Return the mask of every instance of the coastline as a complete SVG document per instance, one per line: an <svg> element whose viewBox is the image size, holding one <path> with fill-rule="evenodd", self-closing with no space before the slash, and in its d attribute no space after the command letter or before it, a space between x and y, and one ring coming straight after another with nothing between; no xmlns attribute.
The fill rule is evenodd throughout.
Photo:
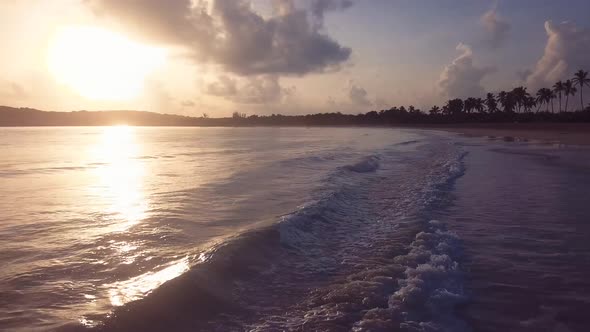
<svg viewBox="0 0 590 332"><path fill-rule="evenodd" d="M546 143L557 143L573 145L590 145L590 123L487 123L485 124L459 124L447 125L417 126L416 128L448 131L467 136L474 137L486 137L498 139L503 139L507 141L522 140L534 140Z"/></svg>

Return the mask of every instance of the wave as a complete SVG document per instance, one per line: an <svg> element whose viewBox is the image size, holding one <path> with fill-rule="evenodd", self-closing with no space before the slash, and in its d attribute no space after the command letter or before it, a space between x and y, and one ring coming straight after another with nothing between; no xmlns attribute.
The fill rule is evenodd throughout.
<svg viewBox="0 0 590 332"><path fill-rule="evenodd" d="M390 261L348 276L345 281L333 285L313 295L306 305L307 309L301 320L290 319L275 326L276 322L266 322L255 327L256 331L276 330L286 326L306 327L310 330L340 330L345 325L347 330L360 331L468 331L469 327L454 315L454 306L467 300L463 290L463 275L459 265L461 254L461 241L455 233L447 230L445 223L430 219L421 226L404 254L397 255ZM453 185L456 179L464 174L465 170L462 160L467 154L460 152L448 160L439 164L438 172L433 172L426 180L427 185L416 197L416 201L420 202L420 214L425 214L429 210L440 207L448 202L449 187ZM398 224L396 231L397 235L415 232L411 222ZM381 243L375 238L376 243L388 250L387 244Z"/></svg>
<svg viewBox="0 0 590 332"><path fill-rule="evenodd" d="M451 315L453 306L464 299L459 265L460 241L454 233L446 230L444 223L423 219L432 216L431 210L438 209L448 203L447 193L454 180L463 174L462 158L466 155L453 149L449 152L434 149L421 159L433 168L409 166L413 176L392 179L389 183L380 170L385 157L381 155L371 155L334 173L332 177L345 177L335 182L343 185L323 194L294 212L284 216L274 225L249 231L224 240L202 254L189 271L159 287L146 297L118 308L97 331L155 331L168 330L183 331L206 330L243 330L246 325L252 331L305 329L312 330L335 330L345 328L360 331L400 328L407 330L449 329L459 331L463 328L462 323ZM393 184L403 193L392 192ZM418 176L426 170L426 176Z"/></svg>
<svg viewBox="0 0 590 332"><path fill-rule="evenodd" d="M380 168L380 157L375 155L369 156L364 158L360 161L354 164L345 166L344 165L344 169L354 172L359 173L364 173L373 172Z"/></svg>
<svg viewBox="0 0 590 332"><path fill-rule="evenodd" d="M360 321L355 324L353 331L370 331L376 328L381 328L388 323L391 327L398 326L404 331L465 331L469 330L465 323L455 317L453 311L455 306L466 299L463 291L462 274L457 259L460 254L459 240L456 234L447 230L444 224L438 221L433 220L428 223L427 229L417 234L407 254L395 258L394 262L405 267L403 277L398 280L399 288L388 300L388 307L369 310Z"/></svg>
<svg viewBox="0 0 590 332"><path fill-rule="evenodd" d="M396 144L399 145L408 145L415 144L421 142L421 140L409 140L411 141L406 141Z"/></svg>

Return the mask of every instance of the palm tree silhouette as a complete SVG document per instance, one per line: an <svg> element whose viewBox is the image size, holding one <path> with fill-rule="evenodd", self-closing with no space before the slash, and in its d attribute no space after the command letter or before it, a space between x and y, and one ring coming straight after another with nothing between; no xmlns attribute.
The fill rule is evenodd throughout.
<svg viewBox="0 0 590 332"><path fill-rule="evenodd" d="M536 105L536 101L534 97L530 96L528 96L524 101L524 103L525 111L530 113L532 110Z"/></svg>
<svg viewBox="0 0 590 332"><path fill-rule="evenodd" d="M588 78L588 72L583 70L580 70L574 74L573 83L579 86L580 91L581 109L582 110L584 110L583 93L583 87L586 85L590 85L590 78Z"/></svg>
<svg viewBox="0 0 590 332"><path fill-rule="evenodd" d="M446 106L448 114L453 115L460 114L462 111L464 107L464 103L462 99L456 98L458 99L452 99L448 101Z"/></svg>
<svg viewBox="0 0 590 332"><path fill-rule="evenodd" d="M463 104L463 108L465 111L465 113L470 114L471 112L475 107L475 98L471 97L470 97L466 99L465 98L465 103Z"/></svg>
<svg viewBox="0 0 590 332"><path fill-rule="evenodd" d="M435 115L439 114L441 111L440 107L439 107L435 105L435 106L432 107L429 111L430 114Z"/></svg>
<svg viewBox="0 0 590 332"><path fill-rule="evenodd" d="M512 94L514 97L514 101L516 104L518 113L520 113L522 106L523 106L526 99L529 95L527 91L526 92L526 87L519 87L515 88L512 90Z"/></svg>
<svg viewBox="0 0 590 332"><path fill-rule="evenodd" d="M485 100L485 104L489 113L493 113L497 111L497 101L495 95L492 93L487 93L486 99Z"/></svg>
<svg viewBox="0 0 590 332"><path fill-rule="evenodd" d="M564 84L564 93L566 97L565 112L569 111L568 110L569 95L573 96L576 94L577 90L574 86L571 80L567 80Z"/></svg>
<svg viewBox="0 0 590 332"><path fill-rule="evenodd" d="M564 90L564 83L561 81L557 81L553 86L553 91L558 95L559 101L559 112L562 112L562 94Z"/></svg>
<svg viewBox="0 0 590 332"><path fill-rule="evenodd" d="M544 101L544 88L542 88L538 90L536 94L537 98L536 99L538 103L538 107L540 108L543 105Z"/></svg>
<svg viewBox="0 0 590 332"><path fill-rule="evenodd" d="M479 113L484 113L485 108L484 105L484 100L481 98L474 98L473 103L473 108Z"/></svg>
<svg viewBox="0 0 590 332"><path fill-rule="evenodd" d="M546 104L546 112L549 112L549 103L551 100L552 92L550 89L546 88L542 88L540 89L539 89L536 95L537 96L537 100L539 107L543 104Z"/></svg>
<svg viewBox="0 0 590 332"><path fill-rule="evenodd" d="M513 112L514 106L514 98L512 93L511 92L501 91L498 95L498 99L503 108L504 112L509 113Z"/></svg>

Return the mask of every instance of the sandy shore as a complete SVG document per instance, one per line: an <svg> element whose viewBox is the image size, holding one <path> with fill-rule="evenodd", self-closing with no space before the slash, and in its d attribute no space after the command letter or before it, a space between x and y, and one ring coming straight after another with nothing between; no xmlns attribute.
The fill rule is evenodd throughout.
<svg viewBox="0 0 590 332"><path fill-rule="evenodd" d="M590 145L590 123L511 123L503 124L474 124L428 126L427 128L432 129L449 131L471 136L484 136L508 140L536 140L546 142L579 145Z"/></svg>

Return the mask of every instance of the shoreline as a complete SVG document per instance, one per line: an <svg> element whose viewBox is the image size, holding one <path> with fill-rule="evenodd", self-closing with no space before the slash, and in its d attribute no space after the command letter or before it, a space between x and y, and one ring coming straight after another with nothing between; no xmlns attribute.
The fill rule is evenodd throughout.
<svg viewBox="0 0 590 332"><path fill-rule="evenodd" d="M131 124L130 127L179 128L189 128L193 127L204 128L217 128L221 127L238 128L289 127L316 128L379 128L435 130L451 132L469 137L487 137L491 139L510 141L538 141L542 143L576 145L590 146L590 123L547 123L539 122L537 123L476 123L454 124L402 124L390 126L358 125L264 125L255 126L251 125L214 125L210 126L200 125L139 125ZM70 125L20 126L4 126L0 125L0 129L5 128L41 128L54 127L65 128L88 127L109 127L117 124L109 124L107 125Z"/></svg>
<svg viewBox="0 0 590 332"><path fill-rule="evenodd" d="M455 133L470 137L485 137L498 139L502 139L508 141L540 141L544 143L564 144L573 145L590 145L590 123L499 123L495 124L475 124L416 126L417 129L424 129L441 130Z"/></svg>

